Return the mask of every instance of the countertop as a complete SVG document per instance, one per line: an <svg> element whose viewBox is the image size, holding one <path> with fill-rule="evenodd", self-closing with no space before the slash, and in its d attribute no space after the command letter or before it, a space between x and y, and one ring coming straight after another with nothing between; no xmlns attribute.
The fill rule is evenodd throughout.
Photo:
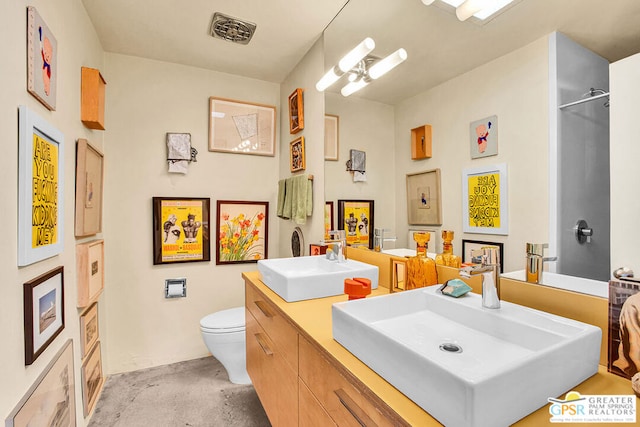
<svg viewBox="0 0 640 427"><path fill-rule="evenodd" d="M333 339L331 308L333 303L347 301L347 295L343 295L288 303L264 284L258 271L242 273L244 278L250 281L284 313L288 316L306 338L312 340L355 376L374 393L387 403L391 408L411 425L420 426L436 426L441 424L349 352ZM616 375L608 373L605 366L600 365L598 373L572 389L583 395L632 395L630 381ZM546 405L514 424L520 426L557 425L550 423L549 405ZM381 286L372 291L371 296L383 295L389 293L388 289ZM636 398L637 409L640 409L640 399ZM564 399L564 394L556 398ZM589 425L581 422L582 426Z"/></svg>

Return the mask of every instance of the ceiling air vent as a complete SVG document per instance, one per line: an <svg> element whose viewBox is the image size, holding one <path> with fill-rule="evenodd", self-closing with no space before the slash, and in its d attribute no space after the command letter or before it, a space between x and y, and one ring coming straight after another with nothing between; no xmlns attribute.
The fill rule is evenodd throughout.
<svg viewBox="0 0 640 427"><path fill-rule="evenodd" d="M256 24L245 21L216 12L213 17L210 30L211 37L217 38L236 43L245 45L249 43L256 29Z"/></svg>

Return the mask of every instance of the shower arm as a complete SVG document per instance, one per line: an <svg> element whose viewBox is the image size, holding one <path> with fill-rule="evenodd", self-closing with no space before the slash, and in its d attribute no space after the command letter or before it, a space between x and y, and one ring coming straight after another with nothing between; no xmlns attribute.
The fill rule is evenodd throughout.
<svg viewBox="0 0 640 427"><path fill-rule="evenodd" d="M608 96L609 96L609 92L604 92L604 93L592 96L588 98L581 99L576 101L561 105L557 108L561 109L572 106L580 104L591 101Z"/></svg>

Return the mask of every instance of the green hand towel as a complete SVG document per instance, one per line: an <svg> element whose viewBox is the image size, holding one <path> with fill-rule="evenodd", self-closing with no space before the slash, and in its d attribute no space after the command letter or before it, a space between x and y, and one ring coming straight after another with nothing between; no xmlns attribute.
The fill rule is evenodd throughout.
<svg viewBox="0 0 640 427"><path fill-rule="evenodd" d="M283 205L282 218L285 219L290 219L292 216L292 211L293 189L293 185L292 178L286 178L285 181L284 201Z"/></svg>
<svg viewBox="0 0 640 427"><path fill-rule="evenodd" d="M281 179L278 183L278 188L277 211L277 216L283 218L284 207L285 199L285 185L286 187L285 179Z"/></svg>

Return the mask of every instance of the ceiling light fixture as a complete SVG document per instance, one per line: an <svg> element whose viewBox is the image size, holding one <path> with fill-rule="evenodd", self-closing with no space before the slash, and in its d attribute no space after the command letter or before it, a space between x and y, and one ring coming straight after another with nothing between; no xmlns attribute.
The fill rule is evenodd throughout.
<svg viewBox="0 0 640 427"><path fill-rule="evenodd" d="M344 97L348 96L368 85L373 80L377 79L391 70L404 61L407 57L407 53L405 49L399 49L383 59L368 54L375 48L375 43L372 39L368 37L348 53L330 70L317 82L316 87L317 91L324 91L344 75L348 73L348 77L349 83L342 88L341 92Z"/></svg>
<svg viewBox="0 0 640 427"><path fill-rule="evenodd" d="M478 19L484 20L491 16L514 1L515 0L440 0L443 2L455 8L456 15L460 21L464 21L473 16ZM436 0L422 0L423 4L427 5L431 4Z"/></svg>

